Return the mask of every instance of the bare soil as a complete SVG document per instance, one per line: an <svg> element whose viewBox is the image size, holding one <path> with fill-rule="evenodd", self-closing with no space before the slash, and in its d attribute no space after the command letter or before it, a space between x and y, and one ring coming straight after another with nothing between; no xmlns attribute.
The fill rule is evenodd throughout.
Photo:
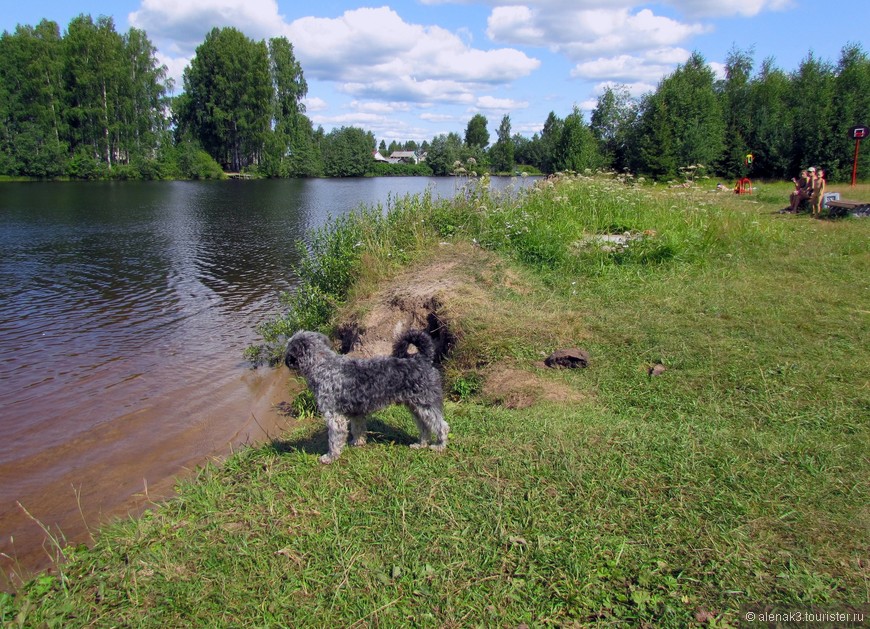
<svg viewBox="0 0 870 629"><path fill-rule="evenodd" d="M408 329L415 328L427 330L436 342L437 363L450 356L447 381L459 371L473 371L484 380L480 395L483 401L512 408L525 408L541 402L579 403L588 396L564 383L561 377L545 367L540 359L520 360L512 355L519 346L539 345L541 359L555 349L576 345L585 334L579 312L559 311L549 307L544 290L531 278L522 276L493 254L468 244L442 244L426 261L378 282L373 291L352 301L341 314L338 332L343 351L353 356L368 357L390 354L395 338ZM529 308L530 302L541 307Z"/></svg>

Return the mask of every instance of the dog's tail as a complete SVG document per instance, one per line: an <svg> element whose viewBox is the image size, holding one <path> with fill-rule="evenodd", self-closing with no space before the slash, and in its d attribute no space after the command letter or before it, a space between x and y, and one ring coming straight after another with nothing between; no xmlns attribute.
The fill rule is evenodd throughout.
<svg viewBox="0 0 870 629"><path fill-rule="evenodd" d="M433 340L429 334L421 330L408 330L401 335L394 345L392 355L393 357L405 359L421 357L431 364L435 359L435 348ZM410 355L408 352L409 345L414 345L419 352L415 355Z"/></svg>

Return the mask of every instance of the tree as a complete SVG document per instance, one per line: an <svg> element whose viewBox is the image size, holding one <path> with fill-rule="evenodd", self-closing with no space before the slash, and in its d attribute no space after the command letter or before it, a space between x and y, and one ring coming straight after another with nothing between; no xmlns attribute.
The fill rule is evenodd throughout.
<svg viewBox="0 0 870 629"><path fill-rule="evenodd" d="M432 141L428 148L428 153L426 162L436 176L442 176L452 174L455 169L455 164L462 161L462 140L458 134L451 133L446 135L442 134L435 137Z"/></svg>
<svg viewBox="0 0 870 629"><path fill-rule="evenodd" d="M64 39L65 57L65 68L64 72L70 104L66 111L73 138L73 147L81 156L91 153L96 160L102 159L107 168L111 170L114 154L112 142L117 136L120 116L116 112L119 105L119 88L122 78L123 41L115 31L112 19L102 16L95 24L90 16L81 15L71 21Z"/></svg>
<svg viewBox="0 0 870 629"><path fill-rule="evenodd" d="M148 39L144 31L132 27L123 38L124 79L121 83L119 92L121 96L118 110L122 121L116 139L118 155L129 160L145 161L150 159L153 149L164 139L167 123L165 114L167 85L171 85L171 80L167 81L167 68L157 62L155 47Z"/></svg>
<svg viewBox="0 0 870 629"><path fill-rule="evenodd" d="M558 168L557 164L559 160L557 154L557 147L561 139L564 122L551 111L548 116L544 124L541 136L541 153L542 159L539 167L543 172L551 174L557 172Z"/></svg>
<svg viewBox="0 0 870 629"><path fill-rule="evenodd" d="M719 173L735 179L747 176L749 172L749 166L745 160L745 156L752 151L747 141L751 128L750 92L751 92L750 78L753 66L752 51L741 51L735 47L729 52L725 65L725 80L721 87L721 105L724 116L725 131L724 142L724 151L717 169Z"/></svg>
<svg viewBox="0 0 870 629"><path fill-rule="evenodd" d="M748 99L749 122L745 137L747 145L751 147L754 156L753 169L753 177L782 178L795 176L791 169L793 141L792 135L793 113L787 102L787 96L790 90L790 80L784 72L776 68L772 58L767 58L762 62L758 75L750 84Z"/></svg>
<svg viewBox="0 0 870 629"><path fill-rule="evenodd" d="M637 104L630 94L627 86L622 85L607 86L599 98L591 116L590 129L597 140L604 165L621 170L628 165L629 161L626 151L629 135L637 114Z"/></svg>
<svg viewBox="0 0 870 629"><path fill-rule="evenodd" d="M834 85L836 96L832 103L832 124L829 141L831 152L831 161L826 163L829 170L829 178L850 179L854 157L855 141L848 137L848 130L854 126L870 124L870 58L859 44L849 44L842 49ZM865 150L860 155L859 171L866 176L870 167L870 151Z"/></svg>
<svg viewBox="0 0 870 629"><path fill-rule="evenodd" d="M183 107L179 114L184 126L209 154L225 168L235 171L256 162L263 148L273 113L273 93L267 48L264 42L253 42L235 28L213 28L198 48L193 59L183 75L185 91L188 96L182 103Z"/></svg>
<svg viewBox="0 0 870 629"><path fill-rule="evenodd" d="M476 114L470 120L466 128L465 135L465 145L471 148L476 148L482 150L488 146L489 142L489 133L487 128L488 122L486 117L481 114Z"/></svg>
<svg viewBox="0 0 870 629"><path fill-rule="evenodd" d="M589 126L585 124L582 114L575 105L571 114L565 119L559 141L556 147L557 164L558 170L582 171L600 166L600 158L597 148L597 143Z"/></svg>
<svg viewBox="0 0 870 629"><path fill-rule="evenodd" d="M298 174L305 168L305 163L310 157L310 124L304 114L305 109L302 101L307 94L308 87L301 66L295 57L292 44L284 37L270 39L268 45L269 65L272 93L272 132L266 139L262 171L271 176L286 176Z"/></svg>
<svg viewBox="0 0 870 629"><path fill-rule="evenodd" d="M794 117L792 132L794 143L792 150L791 170L795 172L805 166L832 163L834 156L827 141L831 134L834 79L833 67L829 63L819 60L811 52L801 63L799 69L792 76L788 98Z"/></svg>
<svg viewBox="0 0 870 629"><path fill-rule="evenodd" d="M62 75L63 60L62 41L57 23L44 20L36 27L18 26L14 34L3 33L0 37L0 122L0 154L5 157L0 163L0 172L45 177L64 173L67 149L66 138L67 132L63 117L64 93Z"/></svg>
<svg viewBox="0 0 870 629"><path fill-rule="evenodd" d="M643 99L638 124L639 130L636 167L638 171L648 173L659 178L675 177L680 167L701 164L710 167L719 159L724 149L724 139L725 127L720 102L714 89L714 74L698 52L692 54L687 62L661 81L656 92Z"/></svg>
<svg viewBox="0 0 870 629"><path fill-rule="evenodd" d="M375 138L371 133L355 127L344 127L334 130L325 136L322 151L323 157L324 175L331 177L357 177L365 175L368 171L371 163L371 153L375 144Z"/></svg>
<svg viewBox="0 0 870 629"><path fill-rule="evenodd" d="M497 172L512 172L515 166L514 157L514 145L511 136L511 123L509 115L505 114L502 119L497 134L497 141L490 150L490 163L493 170Z"/></svg>

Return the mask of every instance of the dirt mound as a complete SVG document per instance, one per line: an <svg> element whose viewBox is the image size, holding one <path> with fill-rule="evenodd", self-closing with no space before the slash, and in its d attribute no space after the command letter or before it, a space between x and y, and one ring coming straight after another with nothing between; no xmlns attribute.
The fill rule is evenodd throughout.
<svg viewBox="0 0 870 629"><path fill-rule="evenodd" d="M544 375L518 369L514 367L495 365L484 374L485 381L482 391L482 397L488 403L501 405L513 409L520 409L527 408L541 402L568 403L579 403L586 399L584 395L564 383L555 382Z"/></svg>
<svg viewBox="0 0 870 629"><path fill-rule="evenodd" d="M435 341L436 362L440 363L450 351L455 343L455 336L451 331L445 313L445 304L451 294L456 292L459 282L454 272L461 260L438 260L400 275L371 297L356 305L357 311L350 314L338 330L342 351L354 356L369 357L389 354L396 338L408 329L425 329Z"/></svg>
<svg viewBox="0 0 870 629"><path fill-rule="evenodd" d="M395 339L404 331L413 328L426 330L436 342L436 363L451 355L447 380L469 370L482 375L484 382L480 396L487 402L514 408L524 408L539 402L579 402L585 397L569 386L532 372L544 366L525 370L509 357L518 346L540 344L542 351L554 349L567 337L573 340L581 335L578 314L555 311L548 303L538 303L547 292L535 288L532 281L509 268L497 256L469 244L444 244L424 263L418 264L396 276L382 279L374 290L350 304L340 318L344 323L337 328L342 352L362 358L390 354Z"/></svg>

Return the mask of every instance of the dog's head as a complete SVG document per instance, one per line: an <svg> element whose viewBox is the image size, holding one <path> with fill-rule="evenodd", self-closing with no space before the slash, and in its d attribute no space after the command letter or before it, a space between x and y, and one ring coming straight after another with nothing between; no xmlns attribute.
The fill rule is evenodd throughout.
<svg viewBox="0 0 870 629"><path fill-rule="evenodd" d="M319 355L332 353L329 339L324 335L316 332L300 331L294 334L288 342L284 356L284 362L287 367L295 370L304 369L315 361Z"/></svg>

